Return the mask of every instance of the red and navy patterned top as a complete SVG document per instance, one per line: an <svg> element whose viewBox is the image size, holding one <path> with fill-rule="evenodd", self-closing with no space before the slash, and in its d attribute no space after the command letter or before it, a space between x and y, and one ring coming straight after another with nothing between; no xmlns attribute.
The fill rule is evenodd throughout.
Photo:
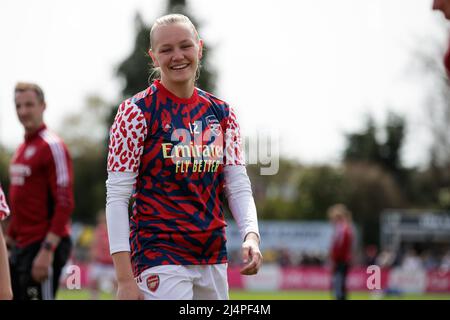
<svg viewBox="0 0 450 320"><path fill-rule="evenodd" d="M238 124L234 112L227 103L196 87L192 96L187 99L180 98L169 92L158 79L148 88L123 102L119 108L110 132L108 163L108 171L117 172L138 172L135 188L133 211L130 223L130 239L133 270L136 276L149 267L172 264L183 265L216 264L227 262L225 227L222 198L224 186L223 165L244 165L242 147Z"/></svg>

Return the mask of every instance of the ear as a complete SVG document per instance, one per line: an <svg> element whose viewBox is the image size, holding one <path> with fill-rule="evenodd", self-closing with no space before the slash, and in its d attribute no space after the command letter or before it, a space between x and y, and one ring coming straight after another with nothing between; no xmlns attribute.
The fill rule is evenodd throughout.
<svg viewBox="0 0 450 320"><path fill-rule="evenodd" d="M159 67L159 64L152 50L150 49L149 49L148 53L152 60L153 64L155 67Z"/></svg>
<svg viewBox="0 0 450 320"><path fill-rule="evenodd" d="M199 46L198 59L200 60L202 58L203 54L203 41L201 38L199 41Z"/></svg>

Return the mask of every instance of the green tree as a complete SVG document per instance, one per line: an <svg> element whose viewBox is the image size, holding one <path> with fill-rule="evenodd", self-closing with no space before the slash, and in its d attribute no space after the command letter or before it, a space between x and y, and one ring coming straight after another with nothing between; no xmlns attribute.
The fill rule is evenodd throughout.
<svg viewBox="0 0 450 320"><path fill-rule="evenodd" d="M366 121L365 128L360 132L352 133L346 135L347 139L347 145L344 151L344 161L348 162L355 161L361 161L378 163L382 162L380 152L381 146L376 136L377 134L377 130L373 118L369 116Z"/></svg>
<svg viewBox="0 0 450 320"><path fill-rule="evenodd" d="M355 214L356 221L361 225L363 233L363 242L368 243L377 243L379 235L379 218L382 211L387 208L408 207L408 195L412 194L412 188L408 183L410 173L401 164L401 151L405 136L405 121L402 116L389 112L386 123L380 130L375 125L373 120L370 116L365 127L361 132L352 133L347 135L347 146L343 153L344 167L344 178L342 188L344 201ZM380 134L385 137L383 142L380 138Z"/></svg>
<svg viewBox="0 0 450 320"><path fill-rule="evenodd" d="M296 207L302 219L314 219L319 220L326 219L326 213L328 208L332 205L336 203L345 201L344 194L344 172L340 169L329 166L320 166L316 167L311 167L303 169L298 184L298 197L296 203Z"/></svg>
<svg viewBox="0 0 450 320"><path fill-rule="evenodd" d="M341 189L341 197L352 212L355 223L361 227L363 244L375 244L379 242L379 227L380 213L387 208L404 208L407 204L403 196L403 192L391 174L381 166L373 164L361 162L352 162L344 165Z"/></svg>
<svg viewBox="0 0 450 320"><path fill-rule="evenodd" d="M434 34L417 42L422 44L418 47L412 56L417 67L416 70L420 86L427 89L426 96L422 103L424 112L422 121L427 127L432 139L432 141L428 151L429 155L428 168L418 173L415 178L420 182L425 182L424 185L419 186L422 190L421 199L428 198L428 207L450 210L450 93L450 74L446 71L442 61L448 47L448 42L446 37L444 41L439 41ZM442 34L446 34L446 24L442 24Z"/></svg>
<svg viewBox="0 0 450 320"><path fill-rule="evenodd" d="M401 208L405 207L405 201L401 190L391 174L380 166L367 162L350 162L338 167L326 166L314 166L301 169L301 174L298 180L298 194L291 209L297 213L297 217L303 219L326 220L328 208L337 203L345 203L353 213L354 220L362 232L364 244L379 242L379 215L385 208Z"/></svg>
<svg viewBox="0 0 450 320"><path fill-rule="evenodd" d="M347 134L347 145L344 151L343 156L344 162L367 162L381 166L392 174L401 182L404 169L401 162L401 150L404 142L405 134L405 122L404 118L397 114L389 112L386 123L381 132L385 137L385 141L380 141L379 135L380 131L376 126L373 119L369 116L364 129L360 132Z"/></svg>
<svg viewBox="0 0 450 320"><path fill-rule="evenodd" d="M401 150L403 145L405 134L405 120L400 116L391 112L388 115L387 123L385 126L386 141L380 144L380 152L381 164L389 171L399 177L403 171L403 167L401 163Z"/></svg>
<svg viewBox="0 0 450 320"><path fill-rule="evenodd" d="M117 69L117 75L125 80L124 86L122 92L123 97L129 97L145 89L148 85L148 81L151 64L151 60L148 54L149 44L149 27L145 25L140 14L136 14L134 23L135 27L135 36L134 47L131 53L124 61L120 63Z"/></svg>
<svg viewBox="0 0 450 320"><path fill-rule="evenodd" d="M247 171L252 184L253 194L260 219L301 219L300 211L295 207L295 200L298 195L297 184L301 173L302 167L298 162L291 160L281 158L279 162L279 169L277 175L261 175L260 172L261 169L259 165L247 165Z"/></svg>

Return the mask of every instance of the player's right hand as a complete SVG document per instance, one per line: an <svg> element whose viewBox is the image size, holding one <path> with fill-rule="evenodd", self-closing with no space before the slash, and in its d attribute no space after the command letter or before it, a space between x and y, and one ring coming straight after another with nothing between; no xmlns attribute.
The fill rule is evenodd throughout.
<svg viewBox="0 0 450 320"><path fill-rule="evenodd" d="M143 300L144 298L143 294L137 285L134 279L131 279L126 281L118 282L117 297L116 295L117 300Z"/></svg>
<svg viewBox="0 0 450 320"><path fill-rule="evenodd" d="M263 258L259 248L259 238L254 233L245 238L246 239L242 245L242 256L244 264L240 271L241 274L246 275L253 275L257 274L262 264Z"/></svg>

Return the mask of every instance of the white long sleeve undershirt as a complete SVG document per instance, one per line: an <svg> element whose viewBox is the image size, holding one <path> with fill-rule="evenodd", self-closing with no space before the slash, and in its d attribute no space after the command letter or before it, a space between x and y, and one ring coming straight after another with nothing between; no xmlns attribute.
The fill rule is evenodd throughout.
<svg viewBox="0 0 450 320"><path fill-rule="evenodd" d="M107 193L106 200L106 214L110 252L111 254L123 251L130 251L130 246L129 239L130 233L128 209L129 200L136 181L137 173L127 172L110 172L109 170L106 185Z"/></svg>
<svg viewBox="0 0 450 320"><path fill-rule="evenodd" d="M225 188L225 194L228 200L229 207L239 229L242 241L244 241L247 234L253 232L257 234L259 239L260 239L257 217L257 212L252 192L250 179L249 178L245 166L224 166Z"/></svg>

